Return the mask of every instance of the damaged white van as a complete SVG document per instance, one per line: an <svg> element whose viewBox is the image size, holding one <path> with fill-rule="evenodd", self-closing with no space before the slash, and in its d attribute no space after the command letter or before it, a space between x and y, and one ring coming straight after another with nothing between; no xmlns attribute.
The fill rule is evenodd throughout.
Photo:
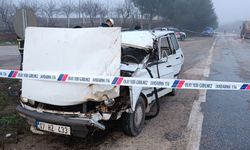
<svg viewBox="0 0 250 150"><path fill-rule="evenodd" d="M26 32L26 36L23 67L23 71L54 72L84 75L103 76L116 76L152 78L176 78L181 70L184 60L184 56L176 38L174 33L170 31L161 31L157 32L145 31L135 31L121 32L121 28L96 28L74 29L42 28L27 28ZM20 104L17 108L18 113L27 120L31 126L31 130L36 133L44 133L48 132L65 135L70 135L84 137L88 133L97 129L106 130L105 122L120 119L123 130L128 136L137 136L142 131L145 119L149 119L155 117L159 112L159 104L158 99L167 94L174 94L173 89L148 88L104 85L100 85L72 83L65 83L58 79L58 82L42 81L24 79L22 83L22 91ZM66 81L68 77L58 77Z"/></svg>

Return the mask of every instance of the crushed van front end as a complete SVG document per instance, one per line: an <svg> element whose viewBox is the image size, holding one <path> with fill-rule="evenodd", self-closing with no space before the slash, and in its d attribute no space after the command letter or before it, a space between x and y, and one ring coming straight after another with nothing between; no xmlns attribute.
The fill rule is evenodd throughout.
<svg viewBox="0 0 250 150"><path fill-rule="evenodd" d="M47 132L49 132L67 135L71 135L75 136L84 137L88 134L89 130L89 127L96 127L104 130L105 126L99 123L96 119L98 118L98 114L96 114L96 116L83 117L67 115L57 115L48 113L40 112L33 110L26 109L23 107L19 105L17 108L18 113L27 120L27 121L31 127L31 128ZM43 123L43 126L48 126L46 127L40 127L39 124L40 124Z"/></svg>

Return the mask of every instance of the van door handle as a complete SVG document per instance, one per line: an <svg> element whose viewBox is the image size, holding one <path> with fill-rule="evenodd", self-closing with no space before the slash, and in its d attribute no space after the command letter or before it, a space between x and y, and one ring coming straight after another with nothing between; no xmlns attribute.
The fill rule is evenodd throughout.
<svg viewBox="0 0 250 150"><path fill-rule="evenodd" d="M175 58L178 59L180 59L180 57Z"/></svg>
<svg viewBox="0 0 250 150"><path fill-rule="evenodd" d="M172 67L172 65L167 65L169 66L165 66L168 68Z"/></svg>

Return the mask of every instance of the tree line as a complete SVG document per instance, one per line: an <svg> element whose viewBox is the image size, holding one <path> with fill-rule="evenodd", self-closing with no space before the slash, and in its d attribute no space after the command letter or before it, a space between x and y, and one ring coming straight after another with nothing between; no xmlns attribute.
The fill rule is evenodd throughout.
<svg viewBox="0 0 250 150"><path fill-rule="evenodd" d="M27 9L31 9L36 15L40 22L41 26L58 26L58 19L66 19L67 27L71 27L75 25L90 26L98 26L103 21L108 18L113 18L119 21L115 24L122 26L127 23L136 22L139 18L140 13L138 9L136 8L131 0L126 0L116 5L110 4L106 2L101 2L98 0L65 0L59 1L50 0L46 1L30 0L19 0L17 4L10 0L9 1L5 0L0 0L0 23L4 24L5 28L12 31L13 26L12 24L15 13L17 10L22 8ZM71 22L74 21L74 23Z"/></svg>
<svg viewBox="0 0 250 150"><path fill-rule="evenodd" d="M26 9L27 8L32 9L38 18L42 26L58 26L58 18L64 19L66 23L64 26L71 27L77 24L84 26L97 26L107 18L113 18L115 21L117 26L127 27L131 27L135 25L139 25L143 28L151 28L157 26L178 26L176 27L196 30L200 30L206 26L218 27L217 18L211 0L125 0L115 5L110 1L101 2L98 0L64 0L57 2L53 0L43 1L43 2L36 0L19 0L16 4L11 0L0 0L0 21L8 31L13 30L13 20L16 10L22 8Z"/></svg>
<svg viewBox="0 0 250 150"><path fill-rule="evenodd" d="M156 16L160 16L162 19L162 21L171 26L176 26L180 28L182 28L199 31L203 29L204 27L209 26L216 28L218 27L218 23L216 14L214 10L213 4L211 0L133 0L135 6L139 8L140 12L149 19L151 20Z"/></svg>

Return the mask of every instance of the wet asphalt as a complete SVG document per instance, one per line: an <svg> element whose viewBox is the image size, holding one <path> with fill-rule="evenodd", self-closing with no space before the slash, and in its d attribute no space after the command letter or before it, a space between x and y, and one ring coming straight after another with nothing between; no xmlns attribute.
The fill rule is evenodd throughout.
<svg viewBox="0 0 250 150"><path fill-rule="evenodd" d="M17 46L0 46L0 68L5 69L19 69L20 67L20 63L21 59L18 49L17 51Z"/></svg>
<svg viewBox="0 0 250 150"><path fill-rule="evenodd" d="M207 91L206 102L202 104L202 111L204 114L204 119L203 123L200 150L246 150L250 149L250 92L234 91ZM250 82L250 40L243 41L239 37L235 35L236 36L218 36L213 57L211 68L210 76L207 80L230 81Z"/></svg>

